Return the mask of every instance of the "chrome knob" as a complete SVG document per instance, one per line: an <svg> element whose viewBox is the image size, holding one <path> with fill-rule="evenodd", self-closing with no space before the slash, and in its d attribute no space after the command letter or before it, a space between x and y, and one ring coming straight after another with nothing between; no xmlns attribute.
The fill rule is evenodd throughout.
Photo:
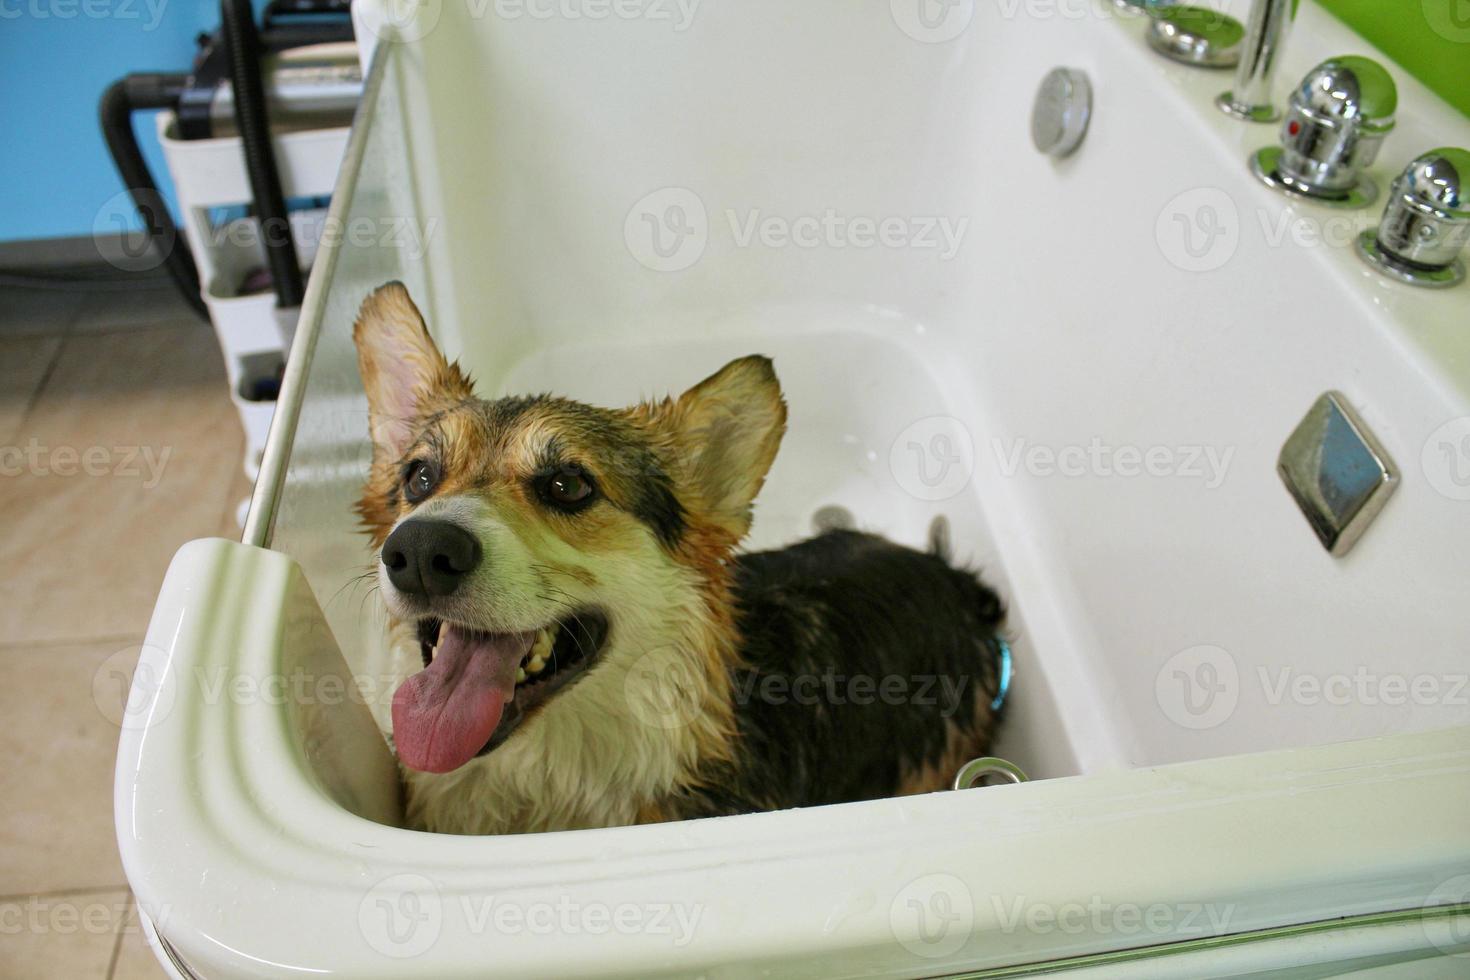
<svg viewBox="0 0 1470 980"><path fill-rule="evenodd" d="M1397 103L1396 85L1386 71L1370 58L1345 56L1328 60L1312 70L1290 95L1280 134L1281 146L1262 149L1252 159L1252 169L1266 184L1284 192L1343 207L1364 207L1376 197L1377 188L1363 171L1374 162L1385 136L1394 128Z"/></svg>
<svg viewBox="0 0 1470 980"><path fill-rule="evenodd" d="M1164 5L1151 14L1146 40L1155 51L1173 60L1199 67L1226 68L1235 66L1239 61L1241 43L1245 35L1245 28L1238 20L1219 11L1208 8L1184 5Z"/></svg>
<svg viewBox="0 0 1470 980"><path fill-rule="evenodd" d="M1443 147L1416 157L1392 183L1380 226L1363 234L1357 242L1359 253L1380 271L1414 285L1451 286L1465 279L1465 267L1458 255L1470 240L1470 152L1456 147Z"/></svg>

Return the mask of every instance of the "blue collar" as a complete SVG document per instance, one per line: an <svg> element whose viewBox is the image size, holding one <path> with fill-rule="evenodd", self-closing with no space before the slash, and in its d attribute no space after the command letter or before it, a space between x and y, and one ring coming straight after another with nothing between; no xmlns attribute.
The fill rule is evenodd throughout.
<svg viewBox="0 0 1470 980"><path fill-rule="evenodd" d="M999 679L997 692L991 703L991 712L998 712L1004 704L1009 691L1013 671L1012 654L1010 646L1004 638L997 634L996 641L999 651Z"/></svg>

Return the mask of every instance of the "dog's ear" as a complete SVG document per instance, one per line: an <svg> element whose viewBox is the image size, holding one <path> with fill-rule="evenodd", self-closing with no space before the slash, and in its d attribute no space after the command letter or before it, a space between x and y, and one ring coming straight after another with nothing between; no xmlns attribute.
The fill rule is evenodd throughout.
<svg viewBox="0 0 1470 980"><path fill-rule="evenodd" d="M777 453L786 425L786 406L770 358L754 355L733 361L662 408L657 414L674 448L679 493L688 507L739 540L750 527L752 504Z"/></svg>
<svg viewBox="0 0 1470 980"><path fill-rule="evenodd" d="M449 364L436 346L404 284L394 281L379 287L364 300L353 328L360 372L368 400L370 428L375 450L389 460L401 457L413 439L414 423L430 404L446 404L472 396L472 386L457 366Z"/></svg>

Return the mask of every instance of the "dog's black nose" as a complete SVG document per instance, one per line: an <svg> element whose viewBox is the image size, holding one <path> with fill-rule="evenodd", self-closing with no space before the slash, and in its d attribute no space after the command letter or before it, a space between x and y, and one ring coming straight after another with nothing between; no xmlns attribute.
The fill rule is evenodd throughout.
<svg viewBox="0 0 1470 980"><path fill-rule="evenodd" d="M383 546L381 558L392 584L404 593L422 596L445 596L451 594L478 565L481 559L481 547L476 537L457 525L445 521L416 519L404 522L390 534Z"/></svg>

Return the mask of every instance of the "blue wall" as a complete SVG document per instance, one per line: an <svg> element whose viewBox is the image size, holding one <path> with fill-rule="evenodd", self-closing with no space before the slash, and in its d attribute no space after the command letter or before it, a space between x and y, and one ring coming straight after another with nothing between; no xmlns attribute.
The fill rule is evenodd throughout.
<svg viewBox="0 0 1470 980"><path fill-rule="evenodd" d="M131 71L189 71L197 33L214 30L218 22L218 0L0 0L0 137L4 144L4 179L0 181L0 241L90 235L100 210L124 187L113 168L97 123L97 101L108 83ZM167 184L161 152L153 135L153 113L136 115L135 124L156 179Z"/></svg>

